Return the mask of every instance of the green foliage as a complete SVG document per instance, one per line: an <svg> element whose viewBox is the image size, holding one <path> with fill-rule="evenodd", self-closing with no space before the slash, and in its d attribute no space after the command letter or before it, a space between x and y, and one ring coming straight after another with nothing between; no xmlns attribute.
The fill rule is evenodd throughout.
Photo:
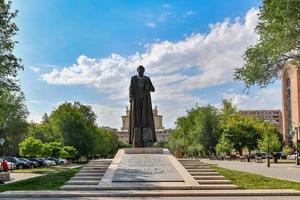
<svg viewBox="0 0 300 200"><path fill-rule="evenodd" d="M74 159L76 157L78 153L76 149L72 146L64 146L61 151L60 153L60 157L70 159Z"/></svg>
<svg viewBox="0 0 300 200"><path fill-rule="evenodd" d="M292 148L287 145L286 144L283 148L283 152L288 155L292 154L293 150Z"/></svg>
<svg viewBox="0 0 300 200"><path fill-rule="evenodd" d="M269 149L269 152L273 152L280 151L282 145L279 139L278 135L274 134L268 134L270 135L265 135L262 137L263 138L258 140L258 146L259 150L264 152L268 152Z"/></svg>
<svg viewBox="0 0 300 200"><path fill-rule="evenodd" d="M92 111L90 106L86 106L79 103L78 101L73 104L67 102L60 105L56 110L51 113L50 118L50 123L54 131L57 135L61 135L63 145L70 146L74 146L77 150L80 155L85 156L89 156L93 151L92 145L94 141L93 133L95 132L95 115Z"/></svg>
<svg viewBox="0 0 300 200"><path fill-rule="evenodd" d="M251 117L242 116L236 107L232 105L231 101L225 99L222 101L223 107L219 110L210 105L194 108L188 111L186 116L178 118L176 124L176 128L170 132L167 146L173 153L182 152L188 155L194 156L197 155L211 155L215 153L230 153L233 149L243 154L243 149L247 149L247 153L258 148L258 141L264 141L265 136L269 134L274 135L274 150L277 149L279 143L281 148L282 138L274 125Z"/></svg>
<svg viewBox="0 0 300 200"><path fill-rule="evenodd" d="M242 116L239 114L235 114L230 117L225 121L223 121L222 125L223 133L229 137L234 146L234 149L239 150L237 151L242 152L243 147L248 147L249 151L256 149L257 147L257 141L261 136L260 131L255 127L257 123L264 123L251 117L246 117Z"/></svg>
<svg viewBox="0 0 300 200"><path fill-rule="evenodd" d="M154 146L155 147L167 148L167 143L169 142L165 141L159 141L155 143Z"/></svg>
<svg viewBox="0 0 300 200"><path fill-rule="evenodd" d="M19 144L20 154L21 156L30 157L36 157L42 154L43 154L43 146L42 142L38 139L36 139L30 136L31 137L28 137L23 141Z"/></svg>
<svg viewBox="0 0 300 200"><path fill-rule="evenodd" d="M263 0L262 6L260 7L259 20L256 30L260 38L257 44L248 48L245 53L244 57L245 65L235 70L235 78L244 81L247 87L257 84L264 87L275 80L279 78L281 71L285 68L287 63L290 62L294 64L300 64L300 13L300 3L296 0Z"/></svg>
<svg viewBox="0 0 300 200"><path fill-rule="evenodd" d="M225 137L227 136L224 134L222 134L221 139L220 139L218 144L216 146L216 152L220 154L221 153L225 153L225 154L229 153L230 154L233 149L233 145L229 139Z"/></svg>
<svg viewBox="0 0 300 200"><path fill-rule="evenodd" d="M201 152L207 154L211 154L215 152L214 148L217 143L221 133L219 127L219 118L217 109L210 105L205 106L193 108L187 112L187 116L178 118L176 124L176 128L169 136L168 146L172 152L182 151L186 153L194 154L196 151L199 155Z"/></svg>
<svg viewBox="0 0 300 200"><path fill-rule="evenodd" d="M15 79L17 75L18 70L23 69L23 67L20 63L21 60L16 57L13 53L14 47L17 42L12 39L17 34L18 28L12 20L17 16L17 11L11 11L11 1L7 2L3 0L0 0L0 90L4 89L8 89L9 91L14 90L14 91L19 90L19 86L17 84Z"/></svg>

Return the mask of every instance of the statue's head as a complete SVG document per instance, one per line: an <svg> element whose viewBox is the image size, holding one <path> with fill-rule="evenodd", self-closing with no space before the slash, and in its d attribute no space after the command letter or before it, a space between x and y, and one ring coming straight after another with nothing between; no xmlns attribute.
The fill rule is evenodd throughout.
<svg viewBox="0 0 300 200"><path fill-rule="evenodd" d="M138 65L137 71L139 75L139 76L143 76L144 72L145 72L145 68L141 65L139 67Z"/></svg>

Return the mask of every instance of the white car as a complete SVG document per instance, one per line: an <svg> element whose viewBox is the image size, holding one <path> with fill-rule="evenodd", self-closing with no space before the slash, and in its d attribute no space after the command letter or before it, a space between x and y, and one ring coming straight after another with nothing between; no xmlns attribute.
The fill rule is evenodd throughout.
<svg viewBox="0 0 300 200"><path fill-rule="evenodd" d="M287 156L287 159L290 160L295 160L297 155L295 152L294 154L290 155ZM299 158L300 158L300 157L299 156Z"/></svg>
<svg viewBox="0 0 300 200"><path fill-rule="evenodd" d="M60 158L58 161L59 164L62 165L68 164L68 161L65 159Z"/></svg>
<svg viewBox="0 0 300 200"><path fill-rule="evenodd" d="M46 159L45 158L45 162L47 166L52 166L56 165L55 161L50 160Z"/></svg>
<svg viewBox="0 0 300 200"><path fill-rule="evenodd" d="M9 169L11 170L12 169L16 169L17 168L15 164L11 162L7 161ZM3 159L0 159L0 165L2 163Z"/></svg>

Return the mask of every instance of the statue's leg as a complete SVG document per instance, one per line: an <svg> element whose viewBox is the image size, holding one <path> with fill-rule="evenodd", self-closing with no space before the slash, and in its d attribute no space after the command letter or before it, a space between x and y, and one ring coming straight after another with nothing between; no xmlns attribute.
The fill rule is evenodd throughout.
<svg viewBox="0 0 300 200"><path fill-rule="evenodd" d="M134 148L141 147L143 147L142 136L142 129L140 127L136 127L135 129L134 127L134 131L133 146Z"/></svg>
<svg viewBox="0 0 300 200"><path fill-rule="evenodd" d="M151 128L143 128L142 130L142 134L143 146L146 147L153 147L153 143L152 130Z"/></svg>

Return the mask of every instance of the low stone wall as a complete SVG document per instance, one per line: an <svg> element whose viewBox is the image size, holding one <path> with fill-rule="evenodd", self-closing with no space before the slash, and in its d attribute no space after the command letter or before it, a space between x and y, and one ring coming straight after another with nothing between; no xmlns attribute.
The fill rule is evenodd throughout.
<svg viewBox="0 0 300 200"><path fill-rule="evenodd" d="M10 172L0 172L0 180L4 182L9 181L10 181Z"/></svg>

